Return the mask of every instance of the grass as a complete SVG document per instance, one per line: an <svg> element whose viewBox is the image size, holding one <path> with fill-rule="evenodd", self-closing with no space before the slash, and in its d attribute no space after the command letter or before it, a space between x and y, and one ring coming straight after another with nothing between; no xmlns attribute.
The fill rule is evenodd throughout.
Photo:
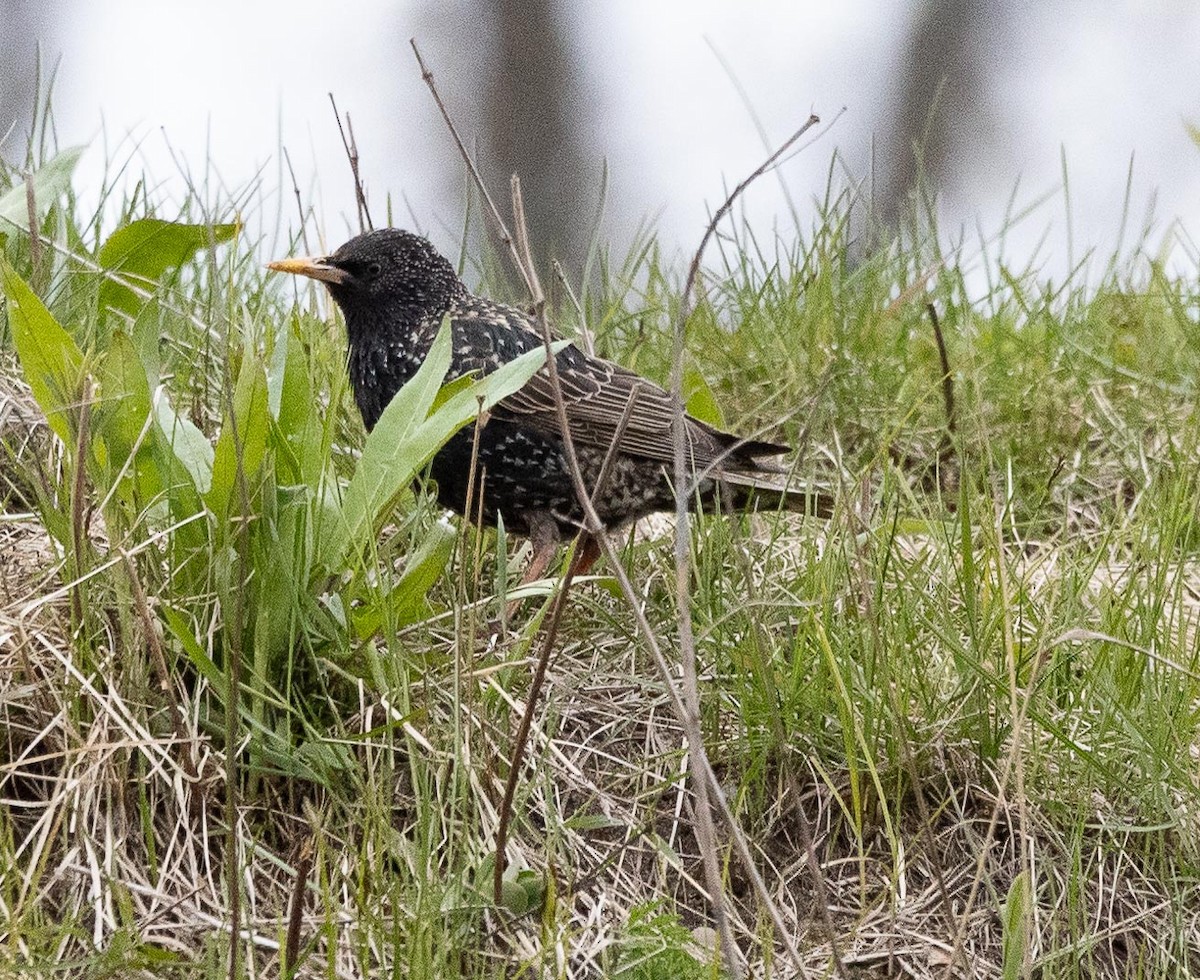
<svg viewBox="0 0 1200 980"><path fill-rule="evenodd" d="M651 978L715 976L682 738L661 682L605 569L573 594L518 790L505 904L493 906L489 885L496 811L546 600L529 600L506 632L491 628L521 562L520 542L443 519L426 495L401 492L414 461L392 459L394 483L361 496L357 531L334 541L366 446L345 382L343 336L319 294L267 279L254 244L235 229L233 200L103 202L119 223L109 236L49 169L35 239L9 222L3 229L9 303L1 331L0 594L0 972L19 975L227 977L232 943L251 976L609 976ZM834 942L846 976L1176 977L1200 974L1198 559L1200 299L1195 277L1170 277L1144 247L1091 287L986 260L987 287L978 295L979 256L943 250L930 222L864 253L850 231L855 196L830 194L794 245L737 226L713 253L687 339L690 389L730 426L795 441L795 477L833 487L842 507L828 524L779 515L696 520L692 601L708 750L810 976L830 976ZM664 381L682 269L647 236L621 264L604 255L582 304L601 352ZM657 519L627 534L622 557L668 650L678 629L671 548ZM735 857L722 853L735 937L756 976L795 973ZM812 826L830 908L820 915L801 839L800 813ZM942 322L957 404L950 433L929 302ZM281 964L290 921L298 923L296 962ZM390 430L394 445L421 447L411 428Z"/></svg>

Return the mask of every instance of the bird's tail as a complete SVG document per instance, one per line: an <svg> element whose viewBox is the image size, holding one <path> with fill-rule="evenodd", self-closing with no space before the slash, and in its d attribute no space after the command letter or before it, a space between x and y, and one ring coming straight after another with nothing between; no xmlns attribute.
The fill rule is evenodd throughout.
<svg viewBox="0 0 1200 980"><path fill-rule="evenodd" d="M834 515L836 502L833 494L824 489L791 485L774 475L765 475L734 472L722 472L719 478L725 505L737 510L751 508L762 511L787 510L828 520Z"/></svg>

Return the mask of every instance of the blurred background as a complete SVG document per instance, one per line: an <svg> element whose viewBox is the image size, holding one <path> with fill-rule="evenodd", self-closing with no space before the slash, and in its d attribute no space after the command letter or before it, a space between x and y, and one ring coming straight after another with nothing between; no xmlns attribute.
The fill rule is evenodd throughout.
<svg viewBox="0 0 1200 980"><path fill-rule="evenodd" d="M1100 261L1141 244L1194 272L1197 248L1187 234L1188 220L1200 210L1200 150L1189 128L1200 124L1200 5L1193 0L1019 3L1014 0L863 0L843 4L690 0L588 4L572 0L456 0L434 3L363 1L338 6L313 0L253 3L213 0L197 8L143 0L0 2L0 153L11 162L23 160L41 59L43 88L52 69L55 134L60 145L90 144L74 184L84 197L118 166L128 187L146 175L154 200L181 201L190 180L234 191L259 181L246 209L284 215L278 234L297 226L294 196L279 148L288 149L304 197L330 247L356 230L352 186L327 93L351 114L375 222L382 223L390 199L394 223L423 230L448 251L461 239L466 185L463 166L418 72L408 40L416 36L446 100L497 195L507 200L508 174L522 174L536 249L580 268L607 173L602 239L620 256L641 226L653 226L667 252L690 253L724 194L815 112L823 119L819 138L745 196L745 212L760 237L808 227L828 189L859 188L881 228L901 222L920 163L937 202L939 233L948 244L991 238L991 254L1058 280L1091 248Z"/></svg>

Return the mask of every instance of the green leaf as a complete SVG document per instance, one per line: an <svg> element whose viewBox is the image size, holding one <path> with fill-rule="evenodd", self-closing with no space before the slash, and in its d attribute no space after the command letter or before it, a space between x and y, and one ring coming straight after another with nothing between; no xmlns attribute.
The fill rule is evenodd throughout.
<svg viewBox="0 0 1200 980"><path fill-rule="evenodd" d="M195 669L213 688L221 701L224 701L227 688L225 675L204 650L197 639L191 623L187 617L164 602L159 607L171 633L177 640Z"/></svg>
<svg viewBox="0 0 1200 980"><path fill-rule="evenodd" d="M1013 881L1008 891L1003 911L1002 931L1003 943L1002 974L1004 980L1017 980L1028 975L1030 944L1030 924L1032 915L1029 872L1024 869Z"/></svg>
<svg viewBox="0 0 1200 980"><path fill-rule="evenodd" d="M77 402L80 394L83 371L83 354L75 342L50 313L40 299L0 254L0 277L8 303L8 316L16 349L24 372L33 394L55 434L65 441L70 442L70 428L65 408Z"/></svg>
<svg viewBox="0 0 1200 980"><path fill-rule="evenodd" d="M98 373L100 401L95 414L97 430L103 434L113 452L119 454L122 459L127 456L138 439L152 410L150 389L145 372L133 343L125 331L115 330L109 340Z"/></svg>
<svg viewBox="0 0 1200 980"><path fill-rule="evenodd" d="M271 415L278 423L272 427L272 443L279 453L276 463L282 478L290 482L303 483L315 491L323 482L329 458L324 439L327 413L315 397L307 354L294 330L286 327L276 339L267 374L268 402Z"/></svg>
<svg viewBox="0 0 1200 980"><path fill-rule="evenodd" d="M234 392L232 420L226 416L214 452L211 487L205 501L215 515L222 516L226 514L238 480L239 456L242 473L248 483L254 480L265 454L270 421L266 378L263 367L257 358L246 353Z"/></svg>
<svg viewBox="0 0 1200 980"><path fill-rule="evenodd" d="M167 395L165 387L160 387L153 401L155 420L168 448L189 476L197 492L203 495L208 493L212 485L214 458L214 449L202 431L187 418L176 413Z"/></svg>
<svg viewBox="0 0 1200 980"><path fill-rule="evenodd" d="M411 482L424 464L457 431L483 411L519 389L544 364L545 352L540 349L530 351L453 395L433 413L429 414L451 360L451 331L445 321L420 370L391 401L366 442L359 463L342 500L341 519L325 524L318 554L326 569L336 569L349 548L362 542L397 495ZM553 348L556 353L569 343L561 340Z"/></svg>
<svg viewBox="0 0 1200 980"><path fill-rule="evenodd" d="M724 429L726 424L713 392L703 375L697 368L689 366L685 368L683 380L683 394L686 411L696 419L718 428Z"/></svg>
<svg viewBox="0 0 1200 980"><path fill-rule="evenodd" d="M99 249L98 262L109 273L119 273L121 278L147 291L153 291L166 273L176 269L191 259L200 249L232 239L241 227L238 223L209 225L176 223L152 218L144 218L132 222L116 230ZM101 285L99 302L101 311L111 308L136 316L146 300L127 285L111 277L106 277Z"/></svg>
<svg viewBox="0 0 1200 980"><path fill-rule="evenodd" d="M337 567L352 541L357 541L373 523L376 516L405 484L410 482L424 459L407 450L415 427L426 418L450 363L452 338L448 323L444 320L427 357L413 377L392 399L367 439L358 465L343 498L340 519L327 522L323 528L318 555L322 563L331 570Z"/></svg>
<svg viewBox="0 0 1200 980"><path fill-rule="evenodd" d="M401 578L382 601L355 612L352 617L355 633L364 640L385 626L396 628L410 624L422 618L428 611L427 594L443 572L453 552L454 543L457 537L455 531L443 523L435 523L415 553L409 557Z"/></svg>
<svg viewBox="0 0 1200 980"><path fill-rule="evenodd" d="M35 212L40 215L56 199L70 187L71 177L79 159L86 147L78 146L61 151L32 175L35 203ZM0 221L7 222L28 232L29 220L28 195L26 181L21 181L0 197Z"/></svg>
<svg viewBox="0 0 1200 980"><path fill-rule="evenodd" d="M98 367L99 399L93 414L94 437L92 441L93 456L102 468L101 472L105 485L111 485L111 479L124 469L123 483L130 481L144 502L156 498L165 486L164 473L170 473L170 462L161 458L162 445L153 426L146 432L147 424L153 417L151 394L145 371L131 339L123 330L115 330L112 335Z"/></svg>

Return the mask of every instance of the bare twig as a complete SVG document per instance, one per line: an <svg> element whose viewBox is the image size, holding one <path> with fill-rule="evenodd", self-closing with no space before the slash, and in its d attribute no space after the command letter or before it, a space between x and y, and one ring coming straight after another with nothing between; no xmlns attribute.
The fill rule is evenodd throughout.
<svg viewBox="0 0 1200 980"><path fill-rule="evenodd" d="M436 87L433 74L424 61L414 38L410 38L410 43L425 81L457 146L475 185L480 191L486 203L499 235L511 253L516 268L524 280L531 297L539 296L539 292L531 269L527 268L513 236L505 222L449 114L448 110Z"/></svg>
<svg viewBox="0 0 1200 980"><path fill-rule="evenodd" d="M521 760L528 740L536 705L545 679L563 611L565 607L571 586L587 550L585 546L588 534L582 530L576 538L573 555L555 598L543 644L526 697L526 704L514 741L503 797L498 816L493 882L493 898L498 907L502 902L503 877L506 866L507 830L511 819L512 805L521 767Z"/></svg>
<svg viewBox="0 0 1200 980"><path fill-rule="evenodd" d="M769 170L782 155L813 127L820 123L819 117L814 114L758 168L735 187L722 205L713 216L708 225L690 265L680 305L680 310L677 320L677 325L685 324L691 312L691 296L698 276L703 255L708 243L719 224L732 207L736 200L752 183Z"/></svg>
<svg viewBox="0 0 1200 980"><path fill-rule="evenodd" d="M180 747L182 767L194 793L198 788L197 770L187 729L187 717L177 697L165 658L159 633L134 562L124 550L118 549L130 584L134 608L142 627L153 668L162 694L170 712L175 733ZM198 797L193 796L191 806L194 812L198 812Z"/></svg>
<svg viewBox="0 0 1200 980"><path fill-rule="evenodd" d="M949 465L955 458L957 445L955 439L957 427L957 411L954 390L953 376L948 357L947 349L940 321L935 305L930 301L926 307L930 318L938 350L941 369L941 382L947 422L939 444L937 459L937 479L940 487L944 489L949 485L956 485L958 468Z"/></svg>
<svg viewBox="0 0 1200 980"><path fill-rule="evenodd" d="M548 628L526 699L526 704L513 745L497 827L493 888L496 905L501 904L503 877L506 865L507 830L511 819L512 804L533 716L548 667L563 609L566 603L571 585L578 571L595 557L593 536L586 530L581 530L575 541L572 557L555 599ZM593 508L599 497L639 396L640 387L635 384L628 397L626 406L611 439L591 496ZM514 174L512 180L514 220L521 252L533 268L519 178ZM539 292L538 308L545 304L535 275L534 283ZM554 360L548 352L548 360Z"/></svg>
<svg viewBox="0 0 1200 980"><path fill-rule="evenodd" d="M643 613L637 594L625 573L588 491L570 434L569 423L552 346L552 336L542 308L537 314L547 353L547 366L566 457L576 495L584 511L584 528L595 537L605 554L648 643L678 719L683 727L693 762L700 774L695 786L704 785L718 800L748 875L754 883L756 892L768 911L800 974L805 975L803 963L787 932L779 913L754 865L749 846L728 807L704 747L698 713L691 712L676 688L674 674L662 653L657 637ZM714 921L721 939L726 968L737 978L743 975L741 960L725 914L718 867L716 883L708 882ZM715 844L708 848L702 840L700 847L715 856ZM712 867L706 863L706 877Z"/></svg>
<svg viewBox="0 0 1200 980"><path fill-rule="evenodd" d="M296 200L300 224L301 240L306 254L311 254L307 236L306 219L300 191L288 150L285 146L282 153L292 182L294 195Z"/></svg>
<svg viewBox="0 0 1200 980"><path fill-rule="evenodd" d="M521 255L528 279L533 303L537 304L544 301L544 295L532 256L520 179L519 174L513 173L510 182L517 249Z"/></svg>
<svg viewBox="0 0 1200 980"><path fill-rule="evenodd" d="M515 739L498 822L494 877L494 898L498 905L502 900L502 882L506 861L507 828L511 817L511 807L520 768L520 762L527 741L536 704L544 679L562 611L572 582L581 567L595 557L597 545L594 536L582 529L576 539L571 562L556 597L547 634L526 699L526 707ZM639 396L640 386L635 384L629 394L625 408L614 432L591 494L591 504L594 508L606 484L609 473Z"/></svg>
<svg viewBox="0 0 1200 980"><path fill-rule="evenodd" d="M281 966L281 977L294 977L297 973L306 886L313 861L315 846L311 832L302 841L295 874L295 881L289 904L288 924Z"/></svg>
<svg viewBox="0 0 1200 980"><path fill-rule="evenodd" d="M364 188L359 169L359 156L349 113L346 113L344 129L334 95L330 91L329 96L343 144L351 169L355 189L357 212L360 232L364 232L373 228L367 204Z"/></svg>
<svg viewBox="0 0 1200 980"><path fill-rule="evenodd" d="M942 385L947 421L948 434L952 435L956 431L957 419L952 370L949 363L947 349L938 314L935 306L931 301L926 308L931 321L939 354L939 358L942 370Z"/></svg>
<svg viewBox="0 0 1200 980"><path fill-rule="evenodd" d="M579 339L589 356L595 356L594 340L587 324L583 307L568 279L565 270L556 258L552 263L552 269L556 278L563 287L572 305L575 309L579 320Z"/></svg>
<svg viewBox="0 0 1200 980"><path fill-rule="evenodd" d="M26 189L26 199L29 221L30 245L30 256L32 271L32 278L36 283L40 278L40 273L42 252L40 236L37 219L36 200L33 176L30 172L26 177L25 183Z"/></svg>
<svg viewBox="0 0 1200 980"><path fill-rule="evenodd" d="M592 506L595 507L606 485L611 468L641 392L641 384L635 381L630 390L625 407L620 417L596 478L595 485L592 491L591 500Z"/></svg>

